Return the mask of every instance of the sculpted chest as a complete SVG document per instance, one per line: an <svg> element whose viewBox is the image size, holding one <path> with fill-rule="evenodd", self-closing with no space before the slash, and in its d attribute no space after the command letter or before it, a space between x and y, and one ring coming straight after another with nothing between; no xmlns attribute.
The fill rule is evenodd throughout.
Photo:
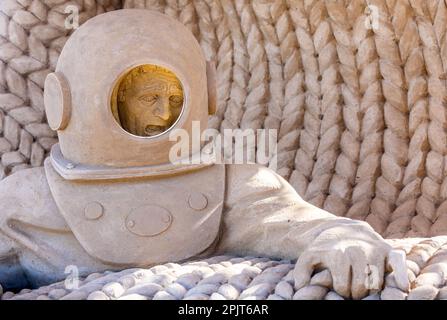
<svg viewBox="0 0 447 320"><path fill-rule="evenodd" d="M117 264L142 265L187 259L198 254L209 247L218 235L221 218L225 184L225 165L213 165L203 169L171 177L145 178L128 180L90 181L66 181L55 171L50 162L46 160L45 168L48 181L54 199L61 213L77 239L88 253L103 262Z"/></svg>

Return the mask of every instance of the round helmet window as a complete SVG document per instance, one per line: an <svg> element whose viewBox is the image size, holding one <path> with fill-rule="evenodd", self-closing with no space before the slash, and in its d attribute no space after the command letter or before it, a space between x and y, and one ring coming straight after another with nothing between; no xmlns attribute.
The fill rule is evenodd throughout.
<svg viewBox="0 0 447 320"><path fill-rule="evenodd" d="M132 69L120 78L113 91L112 104L112 111L115 118L124 130L134 135L146 137L150 137L162 134L172 127L179 118L183 108L184 96L183 89L180 81L173 72L165 68L154 65L142 65Z"/></svg>

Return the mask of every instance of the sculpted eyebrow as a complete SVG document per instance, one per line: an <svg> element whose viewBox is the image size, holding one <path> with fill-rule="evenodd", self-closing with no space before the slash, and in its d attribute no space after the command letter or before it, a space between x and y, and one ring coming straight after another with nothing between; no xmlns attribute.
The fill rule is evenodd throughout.
<svg viewBox="0 0 447 320"><path fill-rule="evenodd" d="M169 86L168 90L169 94L174 95L179 95L183 96L183 91L182 87L177 84L169 84Z"/></svg>
<svg viewBox="0 0 447 320"><path fill-rule="evenodd" d="M177 89L172 89L174 90L169 90L169 94L174 95L182 96L183 98L183 93L182 91Z"/></svg>
<svg viewBox="0 0 447 320"><path fill-rule="evenodd" d="M144 85L144 89L147 90L157 90L166 92L168 90L168 86L166 84L154 83L149 82Z"/></svg>

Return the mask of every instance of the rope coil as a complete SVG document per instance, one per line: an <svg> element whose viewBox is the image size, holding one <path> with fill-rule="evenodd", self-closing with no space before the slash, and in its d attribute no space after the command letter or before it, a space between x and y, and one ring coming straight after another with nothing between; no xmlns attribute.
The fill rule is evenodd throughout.
<svg viewBox="0 0 447 320"><path fill-rule="evenodd" d="M117 272L94 273L79 279L78 289L67 289L67 281L63 281L34 290L24 289L18 293L7 292L3 294L2 299L23 300L33 299L46 300L69 299L110 300L120 299L145 300L261 300L265 299L276 300L305 300L314 299L340 300L345 299L333 291L331 273L327 270L323 270L313 275L308 285L297 291L294 288L293 272L294 262L283 260L279 261L266 258L246 257L217 256L208 259L180 264L170 263L145 269L141 268L129 269ZM363 299L421 300L447 299L447 236L427 239L419 238L387 240L395 249L399 249L407 255L408 276L388 273L385 278L385 284L381 291L373 292Z"/></svg>

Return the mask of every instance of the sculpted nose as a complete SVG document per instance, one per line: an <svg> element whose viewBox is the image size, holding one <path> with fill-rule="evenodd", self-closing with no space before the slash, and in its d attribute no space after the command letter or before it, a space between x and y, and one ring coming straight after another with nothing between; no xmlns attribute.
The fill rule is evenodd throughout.
<svg viewBox="0 0 447 320"><path fill-rule="evenodd" d="M157 107L157 116L162 119L166 121L171 117L170 105L169 104L169 99L160 99L159 104Z"/></svg>

